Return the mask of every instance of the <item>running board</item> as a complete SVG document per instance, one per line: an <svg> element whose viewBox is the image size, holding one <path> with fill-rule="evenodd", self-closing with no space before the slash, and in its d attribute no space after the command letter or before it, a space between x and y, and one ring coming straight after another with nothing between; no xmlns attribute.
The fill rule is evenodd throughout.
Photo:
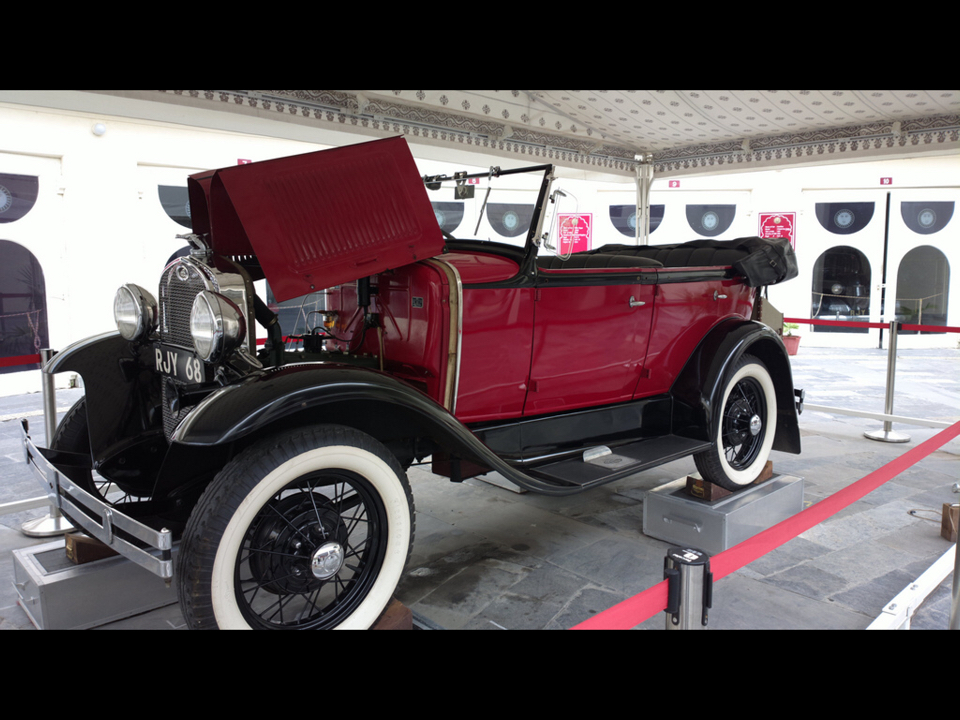
<svg viewBox="0 0 960 720"><path fill-rule="evenodd" d="M564 460L533 468L524 468L523 472L531 476L554 484L586 488L606 483L707 449L711 446L709 442L671 435L646 439L611 449L602 446L584 451L583 456Z"/></svg>

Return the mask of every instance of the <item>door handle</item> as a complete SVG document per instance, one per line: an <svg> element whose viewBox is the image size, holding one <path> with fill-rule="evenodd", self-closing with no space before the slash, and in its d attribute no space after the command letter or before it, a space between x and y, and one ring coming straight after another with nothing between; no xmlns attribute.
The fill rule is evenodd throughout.
<svg viewBox="0 0 960 720"><path fill-rule="evenodd" d="M720 295L718 291L715 291L713 297L714 301L716 301L719 299L726 299L728 296L725 294L721 294Z"/></svg>
<svg viewBox="0 0 960 720"><path fill-rule="evenodd" d="M638 307L647 304L643 301L637 301L634 296L630 296L629 301L629 307Z"/></svg>

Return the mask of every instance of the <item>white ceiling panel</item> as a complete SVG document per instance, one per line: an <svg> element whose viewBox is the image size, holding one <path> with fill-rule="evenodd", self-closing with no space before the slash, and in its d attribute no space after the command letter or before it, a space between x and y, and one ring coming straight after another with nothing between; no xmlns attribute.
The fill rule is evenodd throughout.
<svg viewBox="0 0 960 720"><path fill-rule="evenodd" d="M923 155L960 153L960 90L327 90L91 91L219 111L377 137L404 134L411 143L513 160L517 163L548 162L589 172L634 176L639 155L653 162L656 176L727 173L733 171Z"/></svg>

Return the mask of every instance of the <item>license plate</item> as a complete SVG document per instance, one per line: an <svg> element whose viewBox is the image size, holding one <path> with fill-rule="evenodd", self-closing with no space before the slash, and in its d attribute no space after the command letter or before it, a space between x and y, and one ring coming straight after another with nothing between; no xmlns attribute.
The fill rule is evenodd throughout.
<svg viewBox="0 0 960 720"><path fill-rule="evenodd" d="M157 372L172 377L185 383L198 384L206 381L205 364L194 354L188 351L164 345L157 345L153 347L154 355L154 365Z"/></svg>

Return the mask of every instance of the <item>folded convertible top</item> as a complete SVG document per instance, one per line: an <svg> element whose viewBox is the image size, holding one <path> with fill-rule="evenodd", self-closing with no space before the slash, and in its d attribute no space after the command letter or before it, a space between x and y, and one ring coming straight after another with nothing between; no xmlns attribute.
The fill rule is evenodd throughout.
<svg viewBox="0 0 960 720"><path fill-rule="evenodd" d="M772 285L794 278L799 274L795 253L788 240L781 238L762 238L754 236L727 240L712 240L702 239L674 244L640 246L617 244L604 246L588 252L595 254L614 255L630 255L658 261L665 267L730 266L738 274L744 277L749 287Z"/></svg>

